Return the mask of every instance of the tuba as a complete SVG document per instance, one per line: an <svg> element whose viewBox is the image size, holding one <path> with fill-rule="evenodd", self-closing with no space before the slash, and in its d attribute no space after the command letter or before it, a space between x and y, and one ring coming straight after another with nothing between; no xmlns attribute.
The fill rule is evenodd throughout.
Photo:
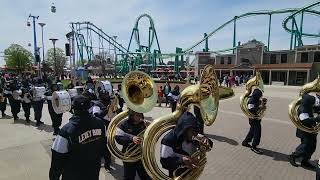
<svg viewBox="0 0 320 180"><path fill-rule="evenodd" d="M312 128L304 126L301 122L298 115L298 109L300 106L303 93L304 94L306 94L314 92L320 92L320 75L318 75L318 77L313 81L304 85L300 91L300 97L289 104L289 117L290 119L296 127L303 131L310 133L316 133L320 131L320 126L319 122L314 128L313 126Z"/></svg>
<svg viewBox="0 0 320 180"><path fill-rule="evenodd" d="M257 115L252 114L248 109L248 99L252 92L253 88L257 88L264 92L264 87L263 80L259 71L257 71L256 74L256 76L250 79L246 84L246 90L245 94L240 97L240 107L244 114L249 118L254 119L258 118L260 119L265 116L266 107L264 103L263 106L259 111Z"/></svg>
<svg viewBox="0 0 320 180"><path fill-rule="evenodd" d="M118 108L119 101L117 96L115 95L114 94L113 99L109 105L108 104L107 110L107 114L110 119L113 118L115 113L117 112Z"/></svg>
<svg viewBox="0 0 320 180"><path fill-rule="evenodd" d="M177 105L177 109L172 114L161 117L153 121L147 128L144 135L142 153L142 161L145 168L151 179L168 180L172 179L167 175L159 168L157 163L155 154L157 151L155 150L156 144L160 137L166 132L175 127L176 123L181 115L185 112L188 106L192 104L199 107L203 119L205 124L209 126L213 124L216 118L218 110L219 102L219 89L216 75L213 66L207 65L202 72L200 80L200 84L193 85L189 86L182 91L181 96ZM195 153L190 156L199 160L198 169L188 169L183 172L183 174L174 177L173 179L183 179L192 180L196 179L200 176L204 169L206 162L206 153L212 149L200 144L200 146Z"/></svg>
<svg viewBox="0 0 320 180"><path fill-rule="evenodd" d="M121 93L122 97L126 103L127 107L131 109L136 112L143 113L150 111L154 107L156 103L157 98L156 87L154 82L151 77L144 73L140 71L132 71L126 75L122 83ZM124 153L120 150L118 148L115 141L115 137L118 125L125 119L128 115L129 110L127 109L120 113L113 118L110 122L108 127L107 146L111 153L118 158L126 162L134 162L140 160L142 155L141 150L141 145L137 145L131 144ZM144 131L137 135L142 139L144 135Z"/></svg>

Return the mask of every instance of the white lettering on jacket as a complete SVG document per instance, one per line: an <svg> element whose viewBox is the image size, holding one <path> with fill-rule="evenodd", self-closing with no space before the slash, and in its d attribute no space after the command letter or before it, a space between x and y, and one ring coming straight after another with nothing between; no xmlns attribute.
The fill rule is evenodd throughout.
<svg viewBox="0 0 320 180"><path fill-rule="evenodd" d="M103 135L102 134L102 133L101 129L92 129L90 130L89 130L83 133L78 137L79 139L79 143L81 143L92 137L99 136Z"/></svg>

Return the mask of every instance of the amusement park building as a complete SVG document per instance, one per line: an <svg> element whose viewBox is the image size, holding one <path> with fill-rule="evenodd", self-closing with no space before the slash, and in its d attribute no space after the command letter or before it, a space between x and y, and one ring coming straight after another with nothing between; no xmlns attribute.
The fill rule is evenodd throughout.
<svg viewBox="0 0 320 180"><path fill-rule="evenodd" d="M256 70L260 71L265 84L296 85L302 85L315 79L318 73L320 73L320 45L306 45L298 47L292 50L267 51L267 49L262 42L256 40L252 40L248 42L237 46L234 54L229 54L217 55L215 58L210 56L211 52L198 52L196 55L195 70L196 75L199 75L206 64L214 64L215 66L216 72L219 77L226 75L244 75L242 74L251 75Z"/></svg>

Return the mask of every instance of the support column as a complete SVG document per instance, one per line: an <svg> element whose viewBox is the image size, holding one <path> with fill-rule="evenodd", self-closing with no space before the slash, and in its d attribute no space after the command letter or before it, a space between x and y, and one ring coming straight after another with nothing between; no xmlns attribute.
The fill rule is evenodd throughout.
<svg viewBox="0 0 320 180"><path fill-rule="evenodd" d="M291 71L287 70L287 80L286 84L288 87L289 83L289 75L290 73L289 72Z"/></svg>
<svg viewBox="0 0 320 180"><path fill-rule="evenodd" d="M222 76L222 70L220 68L220 79Z"/></svg>
<svg viewBox="0 0 320 180"><path fill-rule="evenodd" d="M310 70L307 70L307 82L305 83L308 83L310 78Z"/></svg>
<svg viewBox="0 0 320 180"><path fill-rule="evenodd" d="M233 48L236 47L236 22L237 16L235 16L234 19L234 26L233 39ZM233 55L235 53L235 49L233 49Z"/></svg>
<svg viewBox="0 0 320 180"><path fill-rule="evenodd" d="M269 52L270 48L270 40L271 26L271 19L272 15L270 13L269 15L269 23L268 36L268 42L267 49Z"/></svg>
<svg viewBox="0 0 320 180"><path fill-rule="evenodd" d="M272 73L270 69L269 72L269 85L271 85L272 80L271 77L272 79L271 73Z"/></svg>

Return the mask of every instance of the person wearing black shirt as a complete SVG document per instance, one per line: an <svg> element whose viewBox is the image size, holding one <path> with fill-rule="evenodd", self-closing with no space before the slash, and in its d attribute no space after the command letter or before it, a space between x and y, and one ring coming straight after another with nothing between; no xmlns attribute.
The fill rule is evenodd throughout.
<svg viewBox="0 0 320 180"><path fill-rule="evenodd" d="M117 142L118 143L123 146L122 151L125 152L128 146L133 143L136 144L141 144L142 139L140 137L136 136L141 132L146 129L145 123L144 123L143 119L144 117L142 113L138 113L131 110L129 110L129 114L128 119L122 122L119 126L117 130L115 138ZM135 162L123 162L124 166L124 180L134 180L137 172L140 179L147 180L151 179L146 172L142 163L140 159L139 161Z"/></svg>
<svg viewBox="0 0 320 180"><path fill-rule="evenodd" d="M74 114L66 125L61 129L52 146L52 157L49 175L50 180L60 180L61 175L63 180L99 180L99 175L101 163L101 159L106 150L106 138L105 126L102 120L89 114L88 109L90 106L90 101L87 97L80 95L75 97L73 104Z"/></svg>
<svg viewBox="0 0 320 180"><path fill-rule="evenodd" d="M253 119L249 118L250 129L246 137L242 143L243 146L247 147L251 147L251 150L256 153L258 154L262 154L263 153L263 151L256 147L260 144L261 134L261 119L257 118ZM259 89L254 89L251 96L249 97L248 104L248 109L252 114L257 115L263 104L264 103L265 105L266 101L266 100L263 101L261 100L262 96L263 95L261 90ZM252 145L248 144L252 141Z"/></svg>
<svg viewBox="0 0 320 180"><path fill-rule="evenodd" d="M316 167L312 164L309 161L312 155L315 151L317 143L317 133L309 133L301 130L297 128L296 132L296 136L301 139L301 144L297 147L296 148L295 152L294 152L289 156L289 160L290 164L296 167L298 166L296 163L296 159L302 157L301 166L306 168L315 169ZM302 124L307 127L311 128L315 126L319 121L320 123L320 114L316 117L314 117L313 110L315 103L315 97L308 94L303 94L305 95L302 95L301 103L298 109L298 112L299 118Z"/></svg>

